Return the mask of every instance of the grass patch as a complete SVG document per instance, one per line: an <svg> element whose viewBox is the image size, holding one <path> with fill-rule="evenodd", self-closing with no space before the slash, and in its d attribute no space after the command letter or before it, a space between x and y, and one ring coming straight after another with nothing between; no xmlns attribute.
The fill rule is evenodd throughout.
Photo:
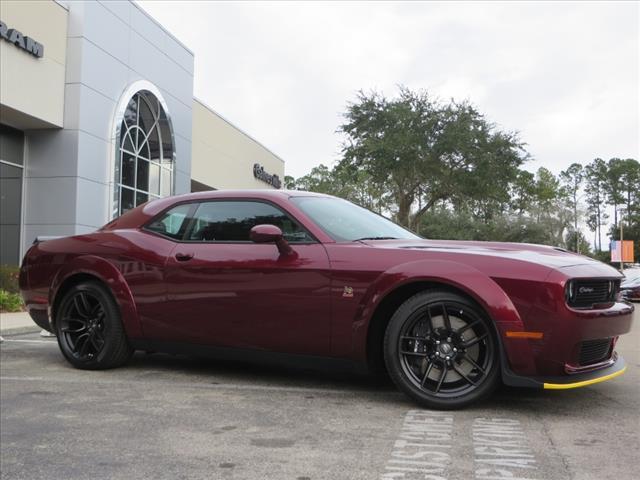
<svg viewBox="0 0 640 480"><path fill-rule="evenodd" d="M18 312L24 310L24 305L20 294L7 291L3 289L0 289L0 312Z"/></svg>
<svg viewBox="0 0 640 480"><path fill-rule="evenodd" d="M19 294L19 267L15 266L5 265L0 265L0 289L10 293Z"/></svg>

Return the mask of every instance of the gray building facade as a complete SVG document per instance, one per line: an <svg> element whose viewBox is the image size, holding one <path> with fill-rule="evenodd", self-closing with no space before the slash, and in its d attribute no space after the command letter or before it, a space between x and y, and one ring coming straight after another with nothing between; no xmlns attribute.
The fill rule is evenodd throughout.
<svg viewBox="0 0 640 480"><path fill-rule="evenodd" d="M36 236L65 236L90 232L130 209L157 198L204 189L231 188L275 188L255 175L256 163L271 174L284 177L284 161L266 147L193 96L194 54L135 3L127 0L43 0L37 1L1 0L0 9L0 264L17 265Z"/></svg>
<svg viewBox="0 0 640 480"><path fill-rule="evenodd" d="M124 134L123 121L127 106L141 92L158 101L169 123L170 145L173 166L168 172L172 186L166 193L181 193L190 191L191 130L193 87L193 54L135 5L129 2L69 2L63 129L30 131L26 135L28 165L25 170L24 195L24 242L28 243L38 235L67 235L95 230L127 206L119 205L123 194L117 190L121 180L118 174L127 171L127 165L121 165L118 144ZM131 153L141 157L124 162L132 164L133 176L149 175L149 168L142 168L142 158L148 150L142 155L139 141ZM149 179L136 178L133 203L149 200L141 192L159 192L148 185ZM140 135L145 131L137 127L134 131Z"/></svg>

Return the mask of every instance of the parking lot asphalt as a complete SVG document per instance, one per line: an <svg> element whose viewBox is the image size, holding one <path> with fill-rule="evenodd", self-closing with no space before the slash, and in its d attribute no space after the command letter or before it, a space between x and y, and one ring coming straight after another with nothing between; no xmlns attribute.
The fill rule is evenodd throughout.
<svg viewBox="0 0 640 480"><path fill-rule="evenodd" d="M138 353L127 367L109 371L81 371L71 368L60 355L55 339L42 339L36 334L8 336L0 347L0 478L5 479L314 479L569 479L635 479L640 462L640 314L636 311L633 331L621 339L617 347L629 364L626 374L611 381L580 389L561 391L535 391L502 387L490 400L463 411L433 412L418 408L387 381L335 371L315 371Z"/></svg>

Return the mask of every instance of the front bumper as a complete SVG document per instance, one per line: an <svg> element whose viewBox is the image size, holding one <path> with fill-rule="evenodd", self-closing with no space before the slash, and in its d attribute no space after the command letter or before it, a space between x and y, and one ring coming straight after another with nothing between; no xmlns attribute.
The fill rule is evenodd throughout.
<svg viewBox="0 0 640 480"><path fill-rule="evenodd" d="M531 292L530 297L520 296L530 301L520 303L521 325L501 325L500 332L505 354L502 365L504 382L509 385L554 389L574 388L610 379L622 374L625 361L614 352L617 339L631 330L634 308L630 303L620 301L605 305L596 305L592 308L573 308L568 305L565 297L567 281L581 278L616 279L607 267L597 265L577 266L552 270L545 282L540 283L536 293ZM507 334L509 330L520 330L524 332L537 333L535 337L523 338Z"/></svg>
<svg viewBox="0 0 640 480"><path fill-rule="evenodd" d="M604 370L610 366L606 364L597 365L612 358L615 342L618 337L630 332L634 307L626 303L617 303L608 309L596 310L571 310L561 304L554 310L533 307L523 323L522 330L530 332L540 332L542 337L537 339L517 338L508 338L505 331L501 331L501 338L506 354L505 363L515 375L530 377L560 377L566 375L570 377L590 371ZM600 341L611 341L611 348L609 355L593 362L582 362L581 355L583 342Z"/></svg>
<svg viewBox="0 0 640 480"><path fill-rule="evenodd" d="M626 370L626 364L622 356L614 353L614 361L610 366L593 371L561 376L539 377L527 377L516 375L507 369L503 369L503 382L508 385L512 386L556 390L560 390L578 388L587 386L613 379L623 374Z"/></svg>

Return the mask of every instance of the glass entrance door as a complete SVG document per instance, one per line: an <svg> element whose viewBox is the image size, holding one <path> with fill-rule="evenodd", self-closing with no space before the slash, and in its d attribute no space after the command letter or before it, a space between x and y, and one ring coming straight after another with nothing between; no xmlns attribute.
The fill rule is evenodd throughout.
<svg viewBox="0 0 640 480"><path fill-rule="evenodd" d="M24 134L20 131L0 124L0 265L20 265L20 248L22 205L23 173L24 165Z"/></svg>

